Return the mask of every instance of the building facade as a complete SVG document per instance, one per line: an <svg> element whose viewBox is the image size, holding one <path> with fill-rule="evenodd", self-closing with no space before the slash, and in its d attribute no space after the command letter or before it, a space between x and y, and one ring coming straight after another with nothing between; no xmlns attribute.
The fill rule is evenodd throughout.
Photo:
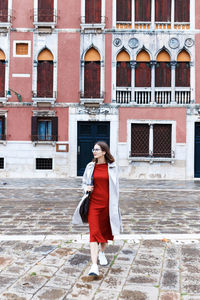
<svg viewBox="0 0 200 300"><path fill-rule="evenodd" d="M92 158L91 150L96 140L104 140L108 142L119 166L121 177L153 179L191 179L200 177L200 88L198 82L198 75L200 68L200 4L198 0L85 0L78 1L70 0L65 1L53 0L0 0L0 177L64 177L82 175L85 166Z"/></svg>

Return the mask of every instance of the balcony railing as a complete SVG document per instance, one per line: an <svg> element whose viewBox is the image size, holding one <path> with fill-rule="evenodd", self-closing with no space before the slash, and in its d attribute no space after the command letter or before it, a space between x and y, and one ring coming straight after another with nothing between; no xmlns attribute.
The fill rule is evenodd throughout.
<svg viewBox="0 0 200 300"><path fill-rule="evenodd" d="M153 25L151 22L147 22L139 21L135 22L133 27L133 25L132 22L122 21L118 22L117 20L116 24L116 28L120 30L120 29L124 30L125 29L131 29L133 28L137 30L151 30L155 29L160 30L168 30L172 29L183 30L189 30L190 28L190 23L188 22L182 22L184 23L176 22L174 24L172 28L172 22L155 22Z"/></svg>
<svg viewBox="0 0 200 300"><path fill-rule="evenodd" d="M139 88L135 88L135 103L138 104L150 104L151 100L151 88L145 88L143 89Z"/></svg>
<svg viewBox="0 0 200 300"><path fill-rule="evenodd" d="M180 22L182 23L178 22L175 22L174 25L174 29L181 30L186 30L190 29L190 22Z"/></svg>
<svg viewBox="0 0 200 300"><path fill-rule="evenodd" d="M119 103L123 104L127 104L131 102L131 88L125 88L117 87L116 92L116 102Z"/></svg>
<svg viewBox="0 0 200 300"><path fill-rule="evenodd" d="M104 29L105 27L106 18L105 16L101 16L99 22L96 22L96 20L89 22L87 21L85 16L81 16L80 21L81 29Z"/></svg>
<svg viewBox="0 0 200 300"><path fill-rule="evenodd" d="M165 89L160 89L156 88L155 91L155 103L158 104L170 104L171 102L171 88Z"/></svg>
<svg viewBox="0 0 200 300"><path fill-rule="evenodd" d="M135 29L139 29L146 30L151 29L151 22L144 22L140 21L142 22L135 22Z"/></svg>
<svg viewBox="0 0 200 300"><path fill-rule="evenodd" d="M32 13L33 21L34 25L38 27L39 26L54 26L56 25L58 16L57 15L57 10L49 8L50 9L34 9Z"/></svg>
<svg viewBox="0 0 200 300"><path fill-rule="evenodd" d="M117 22L119 21L117 21L116 25L117 29L132 29L132 22L124 21L125 22L121 21Z"/></svg>
<svg viewBox="0 0 200 300"><path fill-rule="evenodd" d="M190 88L176 88L175 93L175 102L178 104L190 104L191 102L191 93Z"/></svg>
<svg viewBox="0 0 200 300"><path fill-rule="evenodd" d="M32 135L32 141L39 141L44 142L55 141L57 140L57 136L55 135Z"/></svg>
<svg viewBox="0 0 200 300"><path fill-rule="evenodd" d="M10 9L0 9L0 27L1 27L8 23L10 24L11 22L12 14L12 10Z"/></svg>
<svg viewBox="0 0 200 300"><path fill-rule="evenodd" d="M155 22L155 25L156 29L160 29L162 30L169 29L167 30L171 29L171 22Z"/></svg>
<svg viewBox="0 0 200 300"><path fill-rule="evenodd" d="M97 99L104 98L104 92L97 92L99 91L95 92L91 94L87 92L80 92L80 98L89 99Z"/></svg>

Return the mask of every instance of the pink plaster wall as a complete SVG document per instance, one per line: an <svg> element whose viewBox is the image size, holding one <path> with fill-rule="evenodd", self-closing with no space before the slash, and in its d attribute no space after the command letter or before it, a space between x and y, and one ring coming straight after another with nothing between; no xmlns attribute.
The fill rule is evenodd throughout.
<svg viewBox="0 0 200 300"><path fill-rule="evenodd" d="M33 65L32 56L32 55L33 33L29 32L24 33L18 32L11 32L10 53L10 65L9 84L9 88L10 88L21 94L22 98L22 102L25 101L32 101L32 63ZM20 40L31 41L31 56L29 57L13 57L13 41L16 40ZM30 74L30 77L12 77L13 72L15 74ZM12 94L12 98L9 99L9 101L17 101L16 95Z"/></svg>
<svg viewBox="0 0 200 300"><path fill-rule="evenodd" d="M196 50L199 49L200 49L200 34L197 34L195 37L195 49L196 47L195 56L195 75L196 79L195 84L195 103L200 103L200 96L199 79L200 63L200 51Z"/></svg>
<svg viewBox="0 0 200 300"><path fill-rule="evenodd" d="M69 109L67 108L56 108L56 110L58 118L58 140L61 141L68 141L68 129L69 113Z"/></svg>
<svg viewBox="0 0 200 300"><path fill-rule="evenodd" d="M195 25L196 29L200 29L200 2L199 0L195 0Z"/></svg>
<svg viewBox="0 0 200 300"><path fill-rule="evenodd" d="M179 143L186 143L186 108L120 108L119 111L119 142L127 142L127 119L144 120L175 120L176 122L176 142Z"/></svg>
<svg viewBox="0 0 200 300"><path fill-rule="evenodd" d="M80 102L80 97L79 93L80 89L80 33L59 33L58 36L58 93L57 102Z"/></svg>
<svg viewBox="0 0 200 300"><path fill-rule="evenodd" d="M7 126L7 131L8 137L7 135L7 140L22 141L27 141L31 140L31 126L32 108L28 107L24 107L20 108L18 107L14 107L12 108L8 108L8 112L7 123L6 128Z"/></svg>
<svg viewBox="0 0 200 300"><path fill-rule="evenodd" d="M111 100L112 94L111 96L112 82L111 83L112 75L112 36L111 34L107 34L105 37L105 100L104 102L106 103L111 102L112 98Z"/></svg>
<svg viewBox="0 0 200 300"><path fill-rule="evenodd" d="M12 21L12 27L15 28L29 28L33 27L33 13L34 1L32 0L13 0L12 3L13 16Z"/></svg>
<svg viewBox="0 0 200 300"><path fill-rule="evenodd" d="M73 0L60 0L62 1L58 1L58 17L57 28L80 28L80 24L81 8L81 1Z"/></svg>
<svg viewBox="0 0 200 300"><path fill-rule="evenodd" d="M112 28L112 9L113 11L112 7L113 1L109 1L105 0L106 4L105 2L106 8L105 12L106 20L106 28Z"/></svg>

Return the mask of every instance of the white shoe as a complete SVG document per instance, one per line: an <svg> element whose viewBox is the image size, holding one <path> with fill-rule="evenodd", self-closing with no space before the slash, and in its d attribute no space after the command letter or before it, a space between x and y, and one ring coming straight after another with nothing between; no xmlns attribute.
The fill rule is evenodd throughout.
<svg viewBox="0 0 200 300"><path fill-rule="evenodd" d="M92 265L88 274L90 276L99 276L99 272L98 265L96 264L92 264Z"/></svg>
<svg viewBox="0 0 200 300"><path fill-rule="evenodd" d="M105 253L100 251L99 254L98 258L99 260L99 264L103 266L107 265L108 263L107 259L105 255Z"/></svg>

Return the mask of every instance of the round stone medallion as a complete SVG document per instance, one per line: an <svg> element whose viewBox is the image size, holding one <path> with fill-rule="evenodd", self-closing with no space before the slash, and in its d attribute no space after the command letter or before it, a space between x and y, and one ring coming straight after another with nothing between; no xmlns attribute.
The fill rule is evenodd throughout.
<svg viewBox="0 0 200 300"><path fill-rule="evenodd" d="M133 49L138 47L139 43L138 39L134 38L131 38L128 43L129 47Z"/></svg>
<svg viewBox="0 0 200 300"><path fill-rule="evenodd" d="M122 42L121 39L117 38L115 38L113 42L114 46L118 47L121 46Z"/></svg>
<svg viewBox="0 0 200 300"><path fill-rule="evenodd" d="M194 44L194 40L191 38L187 38L185 41L185 46L188 47L192 47Z"/></svg>
<svg viewBox="0 0 200 300"><path fill-rule="evenodd" d="M169 41L169 47L173 49L174 49L178 48L180 44L178 39L176 38L171 38Z"/></svg>

